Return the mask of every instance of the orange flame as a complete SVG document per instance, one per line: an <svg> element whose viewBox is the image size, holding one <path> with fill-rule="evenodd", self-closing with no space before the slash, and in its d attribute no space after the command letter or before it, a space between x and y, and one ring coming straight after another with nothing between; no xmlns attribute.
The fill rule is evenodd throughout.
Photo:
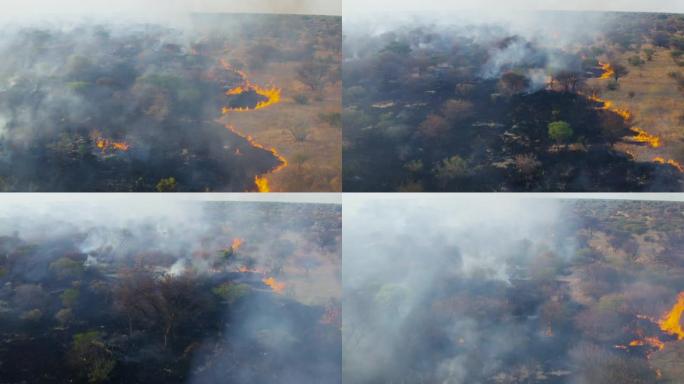
<svg viewBox="0 0 684 384"><path fill-rule="evenodd" d="M266 192L270 192L270 187L268 181L266 177L261 177L258 175L254 177L254 182L257 188L258 192L264 193Z"/></svg>
<svg viewBox="0 0 684 384"><path fill-rule="evenodd" d="M243 243L243 240L239 238L234 238L231 244L231 248L233 252L235 252L240 248Z"/></svg>
<svg viewBox="0 0 684 384"><path fill-rule="evenodd" d="M684 312L684 292L680 292L677 297L677 301L671 309L660 319L659 324L661 330L669 334L677 336L677 340L684 340L684 330L681 325L682 315Z"/></svg>
<svg viewBox="0 0 684 384"><path fill-rule="evenodd" d="M613 66L608 63L603 63L599 61L599 64L603 70L603 72L599 78L600 79L612 79L615 75L615 71L613 68Z"/></svg>
<svg viewBox="0 0 684 384"><path fill-rule="evenodd" d="M659 136L652 135L640 128L636 127L631 127L630 129L637 134L629 139L632 141L639 143L644 143L648 144L651 148L657 148L661 146L661 141Z"/></svg>
<svg viewBox="0 0 684 384"><path fill-rule="evenodd" d="M229 107L222 107L222 113L225 114L232 112L242 112L261 109L280 102L281 98L281 89L276 87L264 88L250 82L245 72L234 68L224 60L222 58L219 63L227 70L232 71L240 75L244 82L244 84L230 89L226 92L226 95L231 96L239 95L248 92L250 90L267 99L257 103L254 107L239 107L235 108Z"/></svg>
<svg viewBox="0 0 684 384"><path fill-rule="evenodd" d="M654 162L661 164L666 164L670 165L675 168L680 172L684 173L684 166L682 166L682 164L675 160L671 159L666 159L662 157L658 156L653 159Z"/></svg>
<svg viewBox="0 0 684 384"><path fill-rule="evenodd" d="M108 139L98 136L96 136L94 140L95 140L95 144L97 148L104 152L108 149L112 148L110 149L121 151L128 151L130 147L130 144L124 141L119 142Z"/></svg>
<svg viewBox="0 0 684 384"><path fill-rule="evenodd" d="M643 315L637 315L636 318L647 320L657 324L662 332L678 337L677 340L684 340L684 329L681 323L684 312L684 292L680 292L677 297L677 301L669 311L664 314L660 319L656 319ZM641 337L643 338L632 340L628 345L631 347L642 346L647 345L655 348L658 350L663 350L666 344L656 337ZM628 346L619 345L615 348L626 349ZM646 354L650 358L650 352ZM640 336L641 336L641 332L637 332Z"/></svg>
<svg viewBox="0 0 684 384"><path fill-rule="evenodd" d="M243 112L261 109L280 102L281 98L281 89L275 87L263 88L250 82L245 72L234 68L224 60L220 58L220 63L223 68L227 70L232 71L240 75L245 84L229 89L225 94L229 96L239 95L251 90L267 99L259 102L253 108L243 107L234 108L230 107L222 107L222 114L227 114L230 112ZM269 173L275 173L288 166L288 162L274 147L268 148L258 142L250 135L244 134L238 131L232 125L225 125L230 131L246 140L252 147L269 151L275 157L279 160L280 164L271 170ZM258 192L271 192L268 180L265 175L258 175L253 179ZM239 149L235 152L238 153Z"/></svg>
<svg viewBox="0 0 684 384"><path fill-rule="evenodd" d="M261 144L255 141L255 140L251 135L247 135L237 131L234 127L230 125L225 125L229 130L235 134L246 140L252 147L265 150L270 152L275 157L280 161L280 164L271 170L270 173L275 173L288 166L288 162L274 147L268 148ZM268 181L265 176L261 176L257 175L254 180L256 187L259 192L270 192L270 188L268 184Z"/></svg>
<svg viewBox="0 0 684 384"><path fill-rule="evenodd" d="M241 266L237 268L237 272L244 273L262 273L260 272L262 271L257 268L250 268L246 266Z"/></svg>
<svg viewBox="0 0 684 384"><path fill-rule="evenodd" d="M665 344L656 337L646 337L642 339L637 339L630 342L629 346L635 347L633 346L638 346L649 345L656 348L657 350L661 350L665 348Z"/></svg>
<svg viewBox="0 0 684 384"><path fill-rule="evenodd" d="M263 283L271 288L274 292L279 294L283 293L285 288L285 284L281 282L279 282L273 277L263 278L262 281Z"/></svg>
<svg viewBox="0 0 684 384"><path fill-rule="evenodd" d="M602 107L599 109L607 110L617 114L622 117L626 121L631 119L633 115L629 110L615 107L613 101L603 99L599 97L595 94L594 94L589 97L589 99L598 103L603 103Z"/></svg>

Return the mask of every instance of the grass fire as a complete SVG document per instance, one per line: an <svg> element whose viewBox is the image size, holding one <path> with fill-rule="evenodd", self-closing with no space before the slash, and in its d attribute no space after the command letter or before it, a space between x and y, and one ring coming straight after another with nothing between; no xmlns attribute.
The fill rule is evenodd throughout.
<svg viewBox="0 0 684 384"><path fill-rule="evenodd" d="M446 199L415 196L410 199L364 196L345 198L343 230L343 377L345 382L362 383L392 382L533 384L550 383L612 384L617 383L667 384L680 382L684 374L684 256L680 250L684 241L684 204L680 201L655 201L623 200L473 196Z"/></svg>
<svg viewBox="0 0 684 384"><path fill-rule="evenodd" d="M65 16L44 20L39 17L11 21L5 18L0 23L0 52L6 58L0 65L0 191L103 192L339 191L341 187L341 121L340 48L341 26L340 17L272 14L206 14L181 15L170 19L123 18L119 20L102 17L75 19ZM288 159L296 166L288 168Z"/></svg>
<svg viewBox="0 0 684 384"><path fill-rule="evenodd" d="M238 383L341 383L341 315L341 267L340 254L341 208L338 204L210 201L106 199L86 196L67 198L18 198L0 203L0 383L187 383L191 384Z"/></svg>
<svg viewBox="0 0 684 384"><path fill-rule="evenodd" d="M346 191L406 191L602 192L681 191L684 178L681 165L684 159L684 77L682 73L684 44L684 16L677 14L571 11L518 11L505 14L483 10L452 13L423 12L407 19L390 11L377 13L351 12L346 19L343 75L344 91L344 186Z"/></svg>

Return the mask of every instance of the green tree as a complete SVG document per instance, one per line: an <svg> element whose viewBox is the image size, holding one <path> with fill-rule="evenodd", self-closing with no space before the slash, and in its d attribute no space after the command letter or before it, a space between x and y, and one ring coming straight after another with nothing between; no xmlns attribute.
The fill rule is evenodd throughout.
<svg viewBox="0 0 684 384"><path fill-rule="evenodd" d="M433 172L436 178L443 184L445 184L457 177L464 176L467 172L467 162L458 155L455 155L451 157L444 159L440 162L433 168Z"/></svg>
<svg viewBox="0 0 684 384"><path fill-rule="evenodd" d="M111 351L107 347L100 333L96 331L90 331L74 335L71 348L69 354L69 360L70 364L85 374L89 383L95 384L107 381L116 364Z"/></svg>
<svg viewBox="0 0 684 384"><path fill-rule="evenodd" d="M573 131L569 123L562 121L556 121L548 124L548 133L550 138L554 140L558 143L563 143L570 139L573 135Z"/></svg>
<svg viewBox="0 0 684 384"><path fill-rule="evenodd" d="M224 283L214 288L213 288L212 292L228 302L230 305L246 295L250 292L250 287L245 284Z"/></svg>
<svg viewBox="0 0 684 384"><path fill-rule="evenodd" d="M61 279L65 279L67 278L72 279L77 278L81 276L84 270L83 263L72 259L67 257L62 257L55 261L50 264L50 269Z"/></svg>
<svg viewBox="0 0 684 384"><path fill-rule="evenodd" d="M653 57L655 53L655 50L651 48L645 48L644 47L643 52L646 57L647 61L652 61Z"/></svg>
<svg viewBox="0 0 684 384"><path fill-rule="evenodd" d="M77 302L80 296L80 291L74 288L68 288L60 295L60 299L61 299L64 306L66 307L73 308Z"/></svg>
<svg viewBox="0 0 684 384"><path fill-rule="evenodd" d="M165 178L160 180L157 184L155 189L159 192L175 192L177 187L176 179L172 177L168 177L170 178Z"/></svg>

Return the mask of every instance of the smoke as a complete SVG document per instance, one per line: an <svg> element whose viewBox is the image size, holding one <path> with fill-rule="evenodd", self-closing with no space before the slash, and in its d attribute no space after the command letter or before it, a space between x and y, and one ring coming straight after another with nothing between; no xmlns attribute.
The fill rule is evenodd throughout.
<svg viewBox="0 0 684 384"><path fill-rule="evenodd" d="M0 204L0 282L0 304L18 295L11 289L43 291L43 286L59 293L62 284L81 288L80 319L85 324L112 301L85 304L92 286L108 288L112 297L117 295L115 287L136 289L135 280L128 280L131 269L159 281L197 290L197 296L189 299L200 303L219 294L225 297L192 316L219 316L215 326L208 317L195 319L190 330L180 326L176 332L200 336L180 347L177 358L185 361L187 383L214 383L228 378L235 383L261 382L267 377L278 377L282 383L338 382L341 357L338 319L322 320L327 312L338 313L341 292L340 271L340 205L257 202L223 202L159 199L100 198L81 201L28 198ZM153 348L159 341L151 329L138 352L123 350L127 361L138 361L146 348ZM114 319L103 326L116 340L118 320ZM273 290L263 282L268 277L283 286L282 291ZM72 271L81 271L71 284L63 278ZM144 307L146 297L135 297ZM45 304L40 311L50 312ZM119 316L109 308L110 316ZM8 330L0 326L0 335Z"/></svg>
<svg viewBox="0 0 684 384"><path fill-rule="evenodd" d="M572 225L561 202L541 199L529 200L507 197L469 197L458 199L414 197L410 199L344 198L343 284L345 291L343 305L344 317L343 368L345 381L360 383L397 380L454 383L478 382L498 373L504 361L527 347L530 328L535 321L516 319L504 311L488 318L482 316L493 305L508 306L504 298L491 298L510 288L529 271L569 261L575 253L575 241L565 233ZM470 306L468 301L481 299L481 308Z"/></svg>
<svg viewBox="0 0 684 384"><path fill-rule="evenodd" d="M223 108L229 103L224 91L248 80L220 60L243 69L257 61L262 66L272 61L291 61L303 59L313 52L306 37L320 26L307 17L289 15L244 15L195 14L166 20L149 20L124 17L55 17L45 21L19 18L0 22L0 53L7 58L0 65L0 191L156 191L159 182L173 177L172 187L178 191L245 190L253 188L254 178L275 168L281 162L270 151L253 146L242 137L229 131L221 121ZM267 38L270 43L255 42L257 37Z"/></svg>
<svg viewBox="0 0 684 384"><path fill-rule="evenodd" d="M548 85L548 75L564 71L578 71L582 66L576 55L570 54L576 47L593 41L611 28L615 21L612 14L595 12L565 12L555 11L539 12L520 10L502 12L490 9L475 12L470 10L455 12L448 11L438 12L423 11L419 12L375 14L351 13L345 18L345 60L350 61L359 56L359 52L383 49L370 45L379 42L401 41L409 43L416 57L432 54L441 55L450 51L458 54L458 49L464 42L486 48L486 59L478 70L477 76L484 79L498 79L506 71L514 71L525 75L530 83L528 92L536 92ZM415 35L423 35L428 41L415 39ZM365 38L370 35L378 38L372 40ZM469 53L472 57L478 53Z"/></svg>
<svg viewBox="0 0 684 384"><path fill-rule="evenodd" d="M60 1L59 4L49 0L30 0L26 1L14 1L3 8L3 16L8 18L55 15L96 15L100 16L109 15L132 15L153 17L194 13L268 13L291 14L329 15L341 15L341 5L339 1L323 0L262 0L250 2L231 0L121 0L114 3L103 0L93 0L86 2L71 0Z"/></svg>
<svg viewBox="0 0 684 384"><path fill-rule="evenodd" d="M671 0L657 0L646 2L635 0L611 0L598 2L589 0L576 0L571 2L560 0L482 0L476 1L462 0L446 3L436 0L429 0L418 3L410 1L395 1L385 0L375 1L371 4L358 0L349 0L344 2L343 9L344 13L365 13L392 12L396 13L430 11L447 12L451 11L476 10L480 12L491 12L495 10L501 13L506 13L518 11L548 10L579 11L611 11L634 12L684 12L684 5L681 1Z"/></svg>

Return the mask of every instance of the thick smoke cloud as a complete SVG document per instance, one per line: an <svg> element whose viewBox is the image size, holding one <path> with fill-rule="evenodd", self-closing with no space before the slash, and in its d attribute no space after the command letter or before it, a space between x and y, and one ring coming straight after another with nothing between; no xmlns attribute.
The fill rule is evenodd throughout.
<svg viewBox="0 0 684 384"><path fill-rule="evenodd" d="M544 12L514 11L503 13L486 10L476 12L468 10L460 12L424 12L405 14L385 14L380 18L376 15L350 14L345 20L345 58L352 59L357 56L356 52L371 49L365 36L378 36L388 41L404 39L407 35L422 30L430 30L429 41L416 41L410 46L414 51L441 52L458 49L458 44L449 40L449 36L470 39L473 43L490 48L487 52L487 60L478 73L482 79L497 79L506 71L524 69L524 74L530 81L528 92L533 92L544 88L549 82L548 74L566 71L577 71L581 69L581 63L577 56L569 54L563 50L572 51L575 47L592 41L606 31L610 30L614 20L611 15L603 13Z"/></svg>
<svg viewBox="0 0 684 384"><path fill-rule="evenodd" d="M547 200L523 200L512 198L477 198L449 199L415 197L408 199L351 198L345 198L344 242L343 246L344 322L343 365L345 380L356 383L399 380L453 383L466 383L473 378L494 375L509 355L524 349L527 342L525 335L531 322L503 318L489 319L485 327L474 308L449 309L455 312L448 323L430 318L431 311L451 294L463 297L476 297L503 290L520 275L519 268L532 268L533 259L541 254L552 252L556 261L569 259L574 252L574 241L565 235L563 229L571 225L558 202ZM458 351L450 350L449 344L455 340L462 347ZM427 377L412 376L417 372L431 372ZM444 301L445 311L450 302Z"/></svg>

